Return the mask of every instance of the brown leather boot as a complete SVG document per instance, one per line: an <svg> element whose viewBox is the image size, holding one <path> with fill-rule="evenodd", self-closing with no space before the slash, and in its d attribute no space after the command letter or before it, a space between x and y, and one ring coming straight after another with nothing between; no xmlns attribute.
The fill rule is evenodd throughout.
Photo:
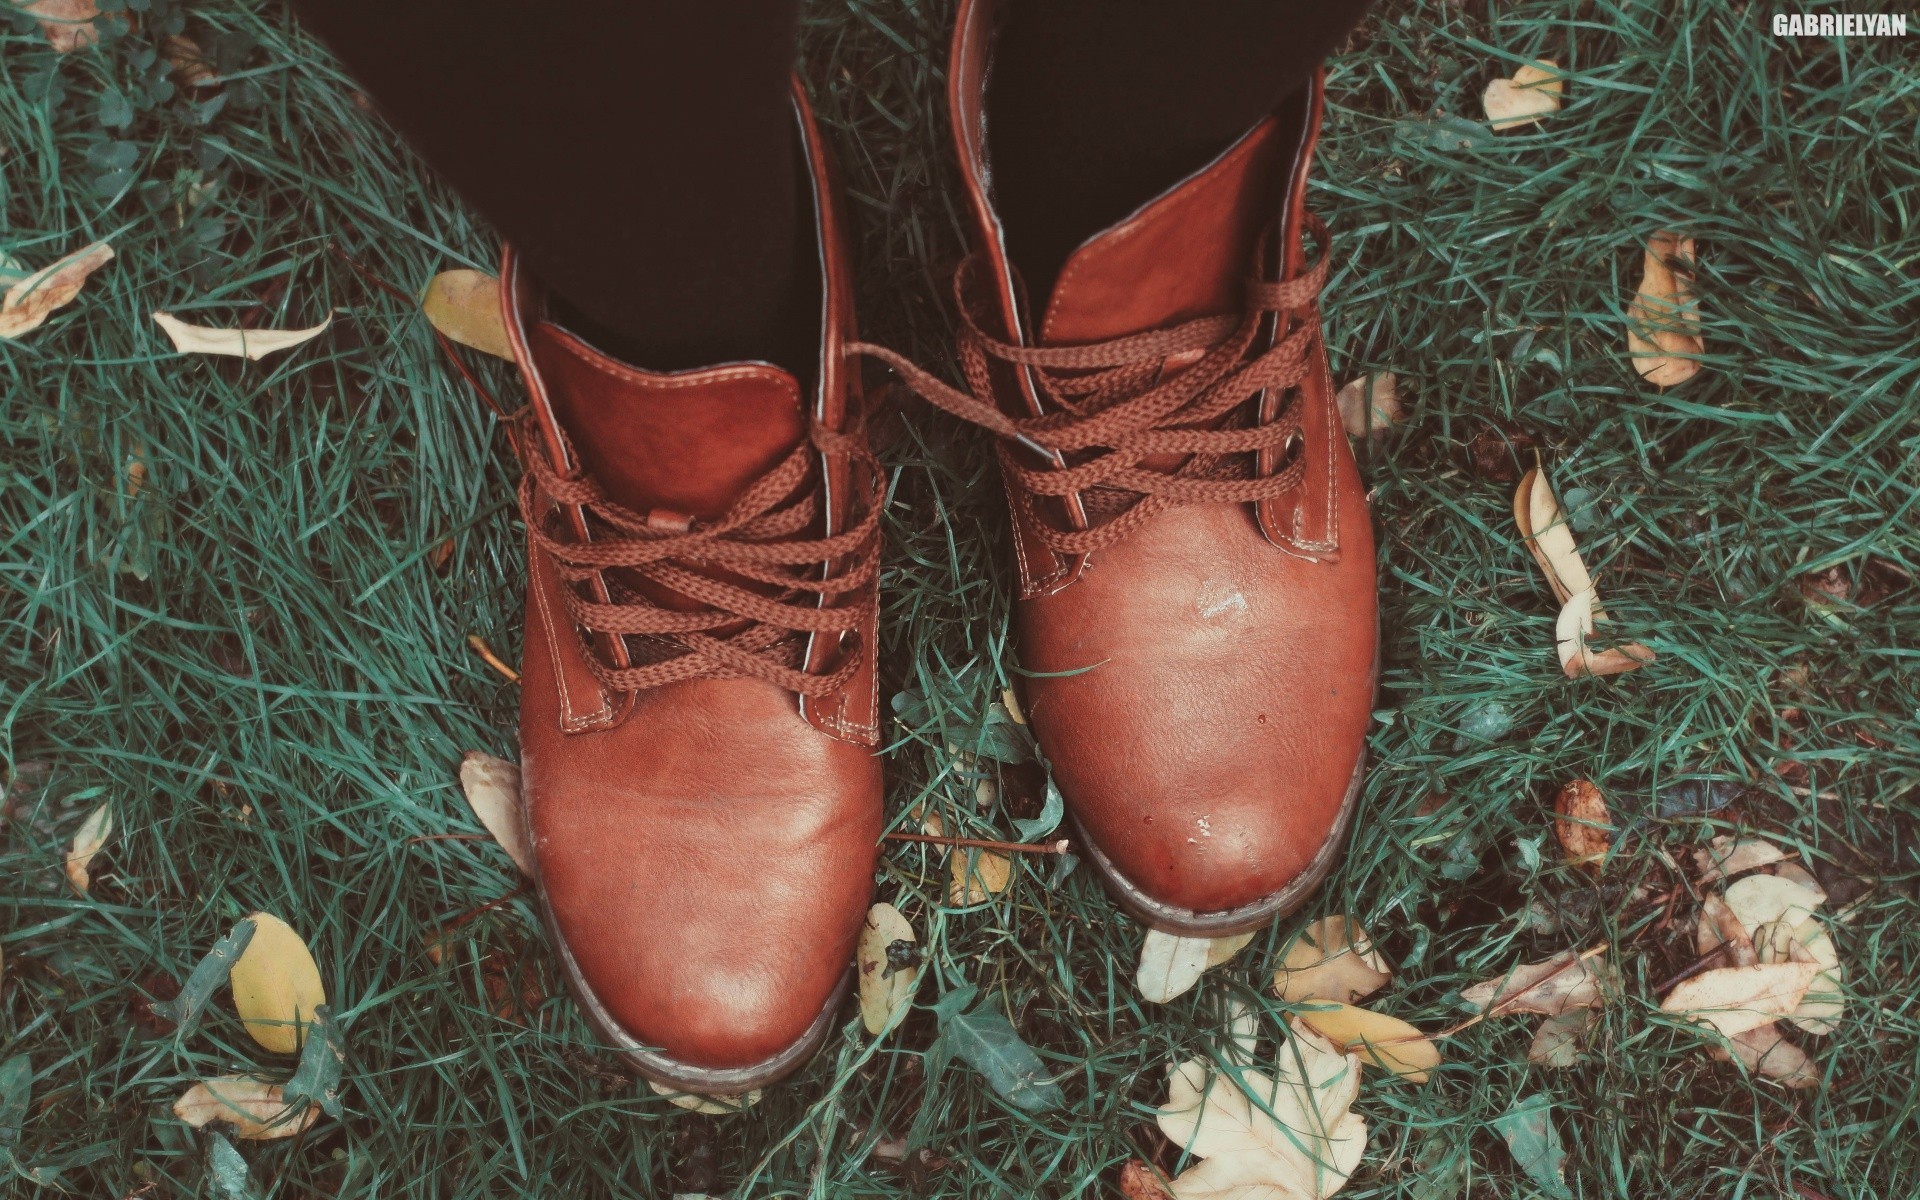
<svg viewBox="0 0 1920 1200"><path fill-rule="evenodd" d="M1324 102L1317 78L1305 99L1259 124L1213 162L1080 246L1067 262L1043 312L1032 314L1008 260L992 198L983 95L993 40L991 0L962 0L948 77L953 126L979 241L956 282L963 318L959 350L971 396L874 347L930 401L998 433L1022 588L1016 612L1029 719L1081 833L1086 855L1123 906L1154 928L1197 937L1247 930L1299 906L1333 866L1357 796L1377 665L1376 577L1368 504L1333 401L1315 299L1326 261L1307 262L1302 232L1326 233L1304 213L1305 180Z"/></svg>
<svg viewBox="0 0 1920 1200"><path fill-rule="evenodd" d="M537 286L508 249L502 269L506 325L532 401L520 438L530 574L521 722L525 814L548 928L578 1002L600 1035L642 1076L691 1092L736 1094L796 1070L827 1036L849 984L850 957L870 896L882 818L882 780L876 750L877 468L860 433L858 380L843 358L853 327L850 277L828 160L799 84L794 103L814 189L826 313L812 395L788 371L753 361L661 375L608 358L547 318Z"/></svg>

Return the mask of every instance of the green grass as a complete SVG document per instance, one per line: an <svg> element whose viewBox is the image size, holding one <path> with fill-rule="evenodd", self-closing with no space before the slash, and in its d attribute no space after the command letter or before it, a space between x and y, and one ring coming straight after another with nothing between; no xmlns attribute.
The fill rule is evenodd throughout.
<svg viewBox="0 0 1920 1200"><path fill-rule="evenodd" d="M1563 948L1613 942L1629 985L1576 1069L1527 1066L1528 1021L1488 1021L1447 1044L1448 1062L1425 1087L1370 1079L1360 1102L1373 1136L1350 1197L1532 1196L1491 1122L1519 1096L1550 1096L1578 1196L1906 1198L1920 1192L1920 791L1920 591L1899 577L1920 567L1920 59L1911 43L1774 40L1760 9L1692 0L1384 3L1336 66L1316 206L1333 224L1339 261L1327 304L1336 374L1397 370L1410 417L1362 450L1382 539L1386 655L1372 770L1351 854L1305 917L1351 910L1380 937L1399 974L1378 1005L1431 1029L1455 1020L1460 986ZM492 262L492 236L357 104L352 85L277 5L149 0L136 32L57 61L25 18L0 35L0 249L37 264L100 237L120 252L70 309L0 354L0 749L9 782L0 856L0 1057L30 1053L36 1077L17 1156L85 1197L209 1195L206 1140L171 1119L170 1101L198 1076L293 1067L256 1049L222 1004L191 1039L151 1034L133 1020L143 989L166 991L241 914L270 908L308 935L348 1035L346 1114L295 1143L241 1143L263 1196L638 1198L739 1187L741 1196L1097 1197L1127 1157L1177 1158L1150 1126L1166 1063L1219 1043L1219 998L1255 995L1296 920L1274 930L1169 1007L1140 1003L1130 981L1141 937L1081 870L1053 888L1038 858L990 905L945 910L942 864L920 847L890 847L879 892L907 910L931 947L921 1004L965 982L994 997L1057 1072L1067 1107L1036 1117L1011 1109L963 1065L927 1084L928 1011L877 1046L851 1021L805 1073L741 1117L691 1117L611 1069L565 997L507 857L484 841L414 839L475 828L452 781L463 750L512 751L516 694L465 646L470 633L517 657L523 549L509 498L515 468L494 419L440 357L421 318L353 273L332 248L412 292L439 269ZM980 745L988 707L1013 672L1000 493L982 439L915 406L886 426L893 485L886 598L889 690L918 693L893 739L891 815L931 798L971 832L1007 837L1008 813L979 813L947 747ZM1858 913L1837 935L1852 998L1843 1030L1815 1046L1824 1088L1788 1095L1744 1080L1653 1009L1653 987L1690 962L1691 898L1663 905L1692 846L1735 826L1789 842ZM961 251L940 96L948 4L844 0L809 12L807 62L852 189L868 332L939 362L948 270ZM1659 664L1614 681L1566 682L1551 656L1554 605L1511 525L1511 483L1486 477L1468 448L1497 426L1529 431L1574 514L1619 626L1660 652ZM1646 234L1664 227L1698 236L1709 368L1670 394L1644 388L1623 357L1622 319ZM328 338L260 364L172 356L146 318L151 308L292 326L340 313ZM1576 774L1601 780L1636 826L1599 883L1558 863L1547 821L1553 789ZM1485 81L1534 56L1572 68L1566 110L1537 131L1483 137L1469 129ZM233 80L216 93L167 96L153 38L183 21ZM58 862L75 824L105 800L121 825L90 901L67 891ZM1751 792L1710 819L1655 820L1645 798L1686 777L1750 782ZM1803 600L1800 578L1838 566L1874 602L1828 615ZM548 996L524 1020L495 1016L488 975ZM867 1161L882 1129L930 1155L910 1172ZM437 967L421 951L428 931L505 898L464 925ZM1475 739L1496 704L1511 730ZM149 470L137 497L124 486L132 458ZM1430 1190L1455 1164L1466 1189Z"/></svg>

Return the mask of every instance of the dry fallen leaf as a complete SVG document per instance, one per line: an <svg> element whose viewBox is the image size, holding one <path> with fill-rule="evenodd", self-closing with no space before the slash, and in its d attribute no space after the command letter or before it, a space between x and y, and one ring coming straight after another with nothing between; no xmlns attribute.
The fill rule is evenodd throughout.
<svg viewBox="0 0 1920 1200"><path fill-rule="evenodd" d="M1643 255L1643 274L1634 300L1629 304L1627 343L1636 370L1650 383L1659 388L1675 387L1693 377L1702 367L1697 357L1705 353L1697 305L1686 276L1677 273L1670 263L1679 262L1685 271L1694 261L1694 240L1663 230L1649 238Z"/></svg>
<svg viewBox="0 0 1920 1200"><path fill-rule="evenodd" d="M1595 631L1597 596L1591 588L1574 594L1563 607L1556 622L1556 643L1563 671L1569 678L1602 677L1628 672L1653 661L1655 656L1651 650L1636 643L1596 651L1588 643Z"/></svg>
<svg viewBox="0 0 1920 1200"><path fill-rule="evenodd" d="M1598 786L1587 780L1575 779L1563 786L1556 795L1554 807L1556 815L1555 832L1569 865L1584 865L1597 874L1611 845L1610 831L1613 827L1604 794Z"/></svg>
<svg viewBox="0 0 1920 1200"><path fill-rule="evenodd" d="M1256 931L1249 931L1241 934L1224 936L1210 939L1206 965L1210 969L1224 964L1234 958L1253 938Z"/></svg>
<svg viewBox="0 0 1920 1200"><path fill-rule="evenodd" d="M1489 83L1483 93L1483 105L1494 130L1500 131L1538 122L1542 117L1559 112L1566 83L1553 60L1537 60L1520 66L1511 78L1498 78Z"/></svg>
<svg viewBox="0 0 1920 1200"><path fill-rule="evenodd" d="M457 269L440 273L431 280L422 298L422 310L433 327L453 341L510 361L513 354L502 317L499 280L487 273L469 269Z"/></svg>
<svg viewBox="0 0 1920 1200"><path fill-rule="evenodd" d="M332 313L320 325L298 330L266 329L225 329L189 324L165 312L154 312L151 317L165 330L178 352L238 357L256 361L268 355L296 347L324 333L332 323Z"/></svg>
<svg viewBox="0 0 1920 1200"><path fill-rule="evenodd" d="M234 1135L242 1139L263 1140L289 1137L304 1131L314 1124L320 1113L319 1105L308 1104L297 1114L292 1112L284 1097L282 1085L243 1076L226 1076L197 1082L175 1102L173 1109L175 1116L193 1128L200 1129L217 1120L232 1126Z"/></svg>
<svg viewBox="0 0 1920 1200"><path fill-rule="evenodd" d="M682 1092L648 1079L648 1086L655 1094L666 1098L676 1106L689 1111L710 1115L727 1115L743 1111L756 1105L763 1097L761 1089L755 1089L741 1095L704 1095Z"/></svg>
<svg viewBox="0 0 1920 1200"><path fill-rule="evenodd" d="M470 751L463 757L460 767L460 780L466 800L477 818L525 875L533 876L533 855L527 841L521 810L521 772L517 764L477 751Z"/></svg>
<svg viewBox="0 0 1920 1200"><path fill-rule="evenodd" d="M1563 671L1571 678L1622 673L1655 660L1651 650L1634 642L1611 650L1595 651L1587 643L1597 623L1608 619L1599 603L1595 584L1579 553L1565 513L1542 472L1536 466L1523 476L1514 497L1514 518L1526 544L1537 561L1562 608L1556 623L1556 639Z"/></svg>
<svg viewBox="0 0 1920 1200"><path fill-rule="evenodd" d="M56 310L72 302L90 275L115 256L110 244L99 242L68 255L42 269L11 280L4 297L0 299L0 340L17 338L41 325Z"/></svg>
<svg viewBox="0 0 1920 1200"><path fill-rule="evenodd" d="M1170 1078L1168 1100L1156 1115L1161 1132L1181 1149L1203 1160L1175 1179L1169 1189L1176 1200L1314 1200L1337 1193L1360 1162L1368 1135L1364 1120L1349 1110L1359 1092L1359 1062L1308 1031L1297 1029L1278 1055L1272 1077L1250 1068L1232 1076L1212 1071L1204 1059L1183 1063Z"/></svg>
<svg viewBox="0 0 1920 1200"><path fill-rule="evenodd" d="M1597 1018L1593 1009L1574 1009L1545 1019L1536 1031L1528 1050L1528 1060L1539 1065L1557 1068L1570 1067L1577 1061L1582 1041Z"/></svg>
<svg viewBox="0 0 1920 1200"><path fill-rule="evenodd" d="M978 904L1007 889L1011 881L1012 867L1010 858L1005 854L977 848L963 848L949 855L950 878L947 903L956 906Z"/></svg>
<svg viewBox="0 0 1920 1200"><path fill-rule="evenodd" d="M1697 933L1697 946L1703 956L1724 943L1729 948L1724 960L1727 966L1754 966L1759 960L1751 937L1738 917L1718 894L1710 893L1703 898Z"/></svg>
<svg viewBox="0 0 1920 1200"><path fill-rule="evenodd" d="M1402 412L1398 397L1397 376L1392 372L1378 372L1356 378L1340 388L1336 396L1336 403L1345 429L1351 436L1360 437L1382 432L1401 420Z"/></svg>
<svg viewBox="0 0 1920 1200"><path fill-rule="evenodd" d="M1297 1013L1295 1018L1344 1052L1355 1054L1375 1066L1402 1076L1415 1084L1425 1082L1431 1069L1439 1063L1441 1055L1437 1046L1415 1027L1400 1019L1349 1004L1316 1004Z"/></svg>
<svg viewBox="0 0 1920 1200"><path fill-rule="evenodd" d="M315 1010L327 1000L318 969L306 943L285 921L269 913L258 912L251 915L255 933L232 967L229 978L235 1009L256 1042L270 1051L290 1055L300 1049Z"/></svg>
<svg viewBox="0 0 1920 1200"><path fill-rule="evenodd" d="M1725 902L1751 937L1760 926L1783 920L1795 929L1812 916L1821 904L1822 897L1790 879L1778 875L1758 874L1744 877L1728 886L1724 894Z"/></svg>
<svg viewBox="0 0 1920 1200"><path fill-rule="evenodd" d="M114 822L110 807L103 804L91 813L75 833L65 860L65 872L70 884L78 895L88 896L90 884L90 865L112 834Z"/></svg>
<svg viewBox="0 0 1920 1200"><path fill-rule="evenodd" d="M1738 839L1725 835L1713 838L1709 847L1696 850L1693 856L1700 882L1705 885L1784 860L1785 854L1775 843L1759 838Z"/></svg>
<svg viewBox="0 0 1920 1200"><path fill-rule="evenodd" d="M94 45L100 36L93 20L100 14L94 0L30 0L19 7L36 17L55 51L64 54Z"/></svg>
<svg viewBox="0 0 1920 1200"><path fill-rule="evenodd" d="M1118 1177L1118 1187L1122 1200L1175 1200L1162 1177L1150 1164L1138 1159L1130 1159L1122 1167Z"/></svg>
<svg viewBox="0 0 1920 1200"><path fill-rule="evenodd" d="M161 52L172 69L175 78L182 87L189 88L217 85L220 81L210 58L197 42L184 34L173 34L162 38Z"/></svg>
<svg viewBox="0 0 1920 1200"><path fill-rule="evenodd" d="M1828 897L1827 893L1813 873L1800 863L1789 861L1784 861L1774 865L1769 873L1799 884L1807 889L1810 893L1819 897L1821 903L1825 903Z"/></svg>
<svg viewBox="0 0 1920 1200"><path fill-rule="evenodd" d="M1152 1003L1166 1003L1191 989L1207 968L1211 939L1182 937L1150 928L1143 943L1136 975L1136 984L1142 998Z"/></svg>
<svg viewBox="0 0 1920 1200"><path fill-rule="evenodd" d="M1812 962L1782 962L1708 970L1677 984L1662 1002L1661 1009L1700 1024L1710 1025L1729 1038L1777 1020L1797 1008L1820 968Z"/></svg>
<svg viewBox="0 0 1920 1200"><path fill-rule="evenodd" d="M1391 980L1391 973L1366 931L1351 916L1333 915L1311 923L1290 944L1272 984L1276 995L1290 1003L1324 999L1348 1004L1371 994Z"/></svg>
<svg viewBox="0 0 1920 1200"><path fill-rule="evenodd" d="M1716 1059L1722 1061L1738 1060L1749 1070L1791 1089L1818 1087L1820 1079L1808 1055L1783 1037L1776 1021L1747 1031L1729 1038L1729 1047L1714 1046L1709 1053Z"/></svg>
<svg viewBox="0 0 1920 1200"><path fill-rule="evenodd" d="M860 1010L864 1025L870 1034L879 1035L911 996L918 976L918 965L893 965L890 950L896 943L905 942L911 947L916 941L913 927L893 905L882 902L870 907L857 943L855 956Z"/></svg>
<svg viewBox="0 0 1920 1200"><path fill-rule="evenodd" d="M1754 938L1759 962L1811 962L1820 969L1799 1005L1786 1016L1800 1029L1816 1036L1826 1036L1838 1029L1838 1019L1844 1012L1843 969L1831 936L1818 921L1809 919L1792 926L1786 919L1761 926Z"/></svg>
<svg viewBox="0 0 1920 1200"><path fill-rule="evenodd" d="M1554 1017L1570 1011L1600 1007L1602 1003L1602 969L1575 951L1569 950L1545 961L1518 966L1504 976L1477 984L1464 990L1461 998L1481 1011L1492 1011L1492 1015L1531 1013Z"/></svg>

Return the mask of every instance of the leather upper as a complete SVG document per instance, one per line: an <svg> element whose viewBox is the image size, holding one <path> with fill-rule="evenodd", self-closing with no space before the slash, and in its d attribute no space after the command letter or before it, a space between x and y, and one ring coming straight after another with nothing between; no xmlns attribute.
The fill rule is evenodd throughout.
<svg viewBox="0 0 1920 1200"><path fill-rule="evenodd" d="M567 588L586 600L617 600L624 582L616 568L571 585L551 556L531 547L521 720L523 799L544 901L584 1008L623 1049L657 1051L640 1070L686 1086L677 1068L736 1072L775 1058L805 1038L841 986L870 896L883 813L872 619L843 638L807 634L802 661L813 671L856 651L865 657L845 684L828 695L803 697L761 678L695 678L625 693L609 692L587 656L597 654L603 670L645 657L642 641L610 635L585 638L568 614ZM850 284L830 168L803 94L795 84L796 114L812 175L822 257L824 313L818 374L810 390L778 366L749 362L664 374L613 360L547 318L540 289L508 250L502 268L506 322L531 395L535 433L521 446L566 479L589 479L624 508L676 526L718 518L756 481L806 442L812 423L847 432L861 410L856 376L842 365L839 344L853 334ZM862 480L848 454L823 450L808 477L821 502L814 537L847 529ZM595 525L575 506L546 502L534 515L570 541L593 542ZM637 589L656 607L697 611L699 603L656 584ZM678 565L720 577L697 561Z"/></svg>
<svg viewBox="0 0 1920 1200"><path fill-rule="evenodd" d="M1116 543L1076 557L1054 553L1013 506L1021 595L1016 611L1029 718L1073 815L1112 867L1153 904L1204 915L1255 904L1295 883L1341 825L1363 750L1372 702L1377 632L1374 546L1365 493L1336 411L1323 348L1315 343L1300 387L1253 401L1267 417L1289 402L1299 405L1301 482L1277 501L1181 505L1158 513ZM1320 89L1256 127L1208 165L1078 248L1037 318L1018 291L993 206L983 94L990 81L992 3L964 0L956 31L949 88L957 143L986 271L980 272L1010 341L1039 347L1096 342L1236 310L1250 275L1301 272L1306 170L1320 112ZM1039 412L1040 401L1031 382L1008 370L995 378L997 402L1009 413ZM1073 496L1038 511L1061 528L1084 528L1094 517ZM1276 338L1320 316L1311 308L1289 313ZM1259 262L1261 247L1280 247L1275 263ZM1189 364L1168 359L1162 377ZM1280 465L1263 457L1262 474Z"/></svg>

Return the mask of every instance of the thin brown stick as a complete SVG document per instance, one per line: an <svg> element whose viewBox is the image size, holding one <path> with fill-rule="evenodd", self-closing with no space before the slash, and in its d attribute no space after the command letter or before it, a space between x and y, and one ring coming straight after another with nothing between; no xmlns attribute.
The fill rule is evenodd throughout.
<svg viewBox="0 0 1920 1200"><path fill-rule="evenodd" d="M884 840L891 840L956 847L974 848L1013 853L1066 854L1071 843L1065 838L1046 844L1034 844L930 835L891 832L884 835Z"/></svg>
<svg viewBox="0 0 1920 1200"><path fill-rule="evenodd" d="M1730 943L1722 942L1702 956L1689 966L1669 979L1653 988L1655 995L1662 995L1677 985L1706 971L1715 968L1717 961L1725 957L1730 947Z"/></svg>
<svg viewBox="0 0 1920 1200"><path fill-rule="evenodd" d="M484 639L477 634L469 636L468 643L491 667L511 682L517 684L522 680L520 674L498 657L491 649Z"/></svg>

